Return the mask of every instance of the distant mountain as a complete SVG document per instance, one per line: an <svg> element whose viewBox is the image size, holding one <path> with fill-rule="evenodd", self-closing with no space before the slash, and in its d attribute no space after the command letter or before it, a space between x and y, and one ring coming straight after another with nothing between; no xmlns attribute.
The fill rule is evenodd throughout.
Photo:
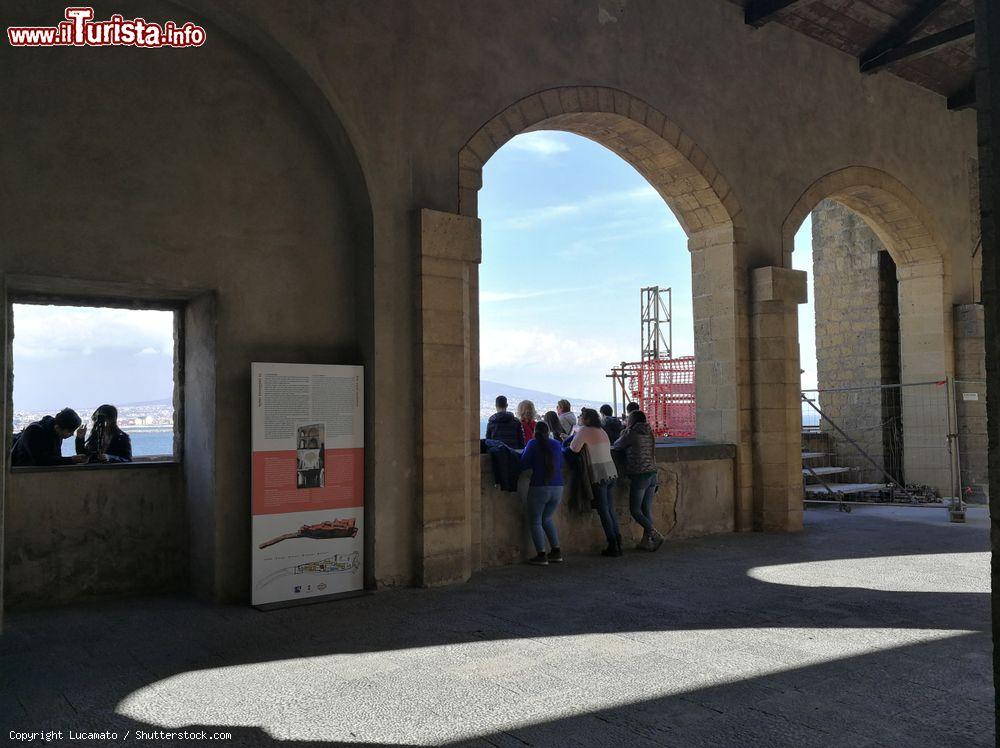
<svg viewBox="0 0 1000 748"><path fill-rule="evenodd" d="M515 408L518 402L522 400L530 400L540 409L543 405L552 406L560 399L566 398L572 405L574 412L579 412L581 407L599 408L602 402L581 398L518 387L506 384L481 379L480 386L480 396L482 406L493 410L496 396L503 394L508 398L511 409Z"/></svg>
<svg viewBox="0 0 1000 748"><path fill-rule="evenodd" d="M123 403L116 406L120 408L127 407L163 406L171 406L173 403L173 397L167 397L159 399L146 401Z"/></svg>

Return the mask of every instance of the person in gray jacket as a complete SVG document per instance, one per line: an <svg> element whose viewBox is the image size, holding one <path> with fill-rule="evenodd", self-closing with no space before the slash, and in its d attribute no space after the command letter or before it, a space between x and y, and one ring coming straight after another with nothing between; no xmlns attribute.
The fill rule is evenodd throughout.
<svg viewBox="0 0 1000 748"><path fill-rule="evenodd" d="M655 528L651 512L651 508L657 487L655 453L655 439L644 413L640 410L635 410L628 415L627 425L620 437L613 445L615 449L622 450L626 453L626 472L630 481L630 511L632 516L644 529L643 537L636 547L642 550L655 551L662 545L664 538Z"/></svg>

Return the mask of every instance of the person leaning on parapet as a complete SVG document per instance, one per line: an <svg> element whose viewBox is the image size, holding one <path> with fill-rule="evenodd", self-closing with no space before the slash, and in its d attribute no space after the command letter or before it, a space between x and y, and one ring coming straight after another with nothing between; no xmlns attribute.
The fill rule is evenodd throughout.
<svg viewBox="0 0 1000 748"><path fill-rule="evenodd" d="M577 426L577 418L572 411L570 402L565 399L560 399L557 403L556 410L563 432L567 434L572 434Z"/></svg>
<svg viewBox="0 0 1000 748"><path fill-rule="evenodd" d="M598 411L585 407L581 411L581 424L567 448L578 454L586 446L589 454L590 478L594 500L608 544L607 549L601 552L603 556L617 557L622 555L622 546L619 528L615 515L611 490L617 477L617 471L610 450L610 442L606 433L602 428Z"/></svg>
<svg viewBox="0 0 1000 748"><path fill-rule="evenodd" d="M613 411L610 405L605 404L600 407L601 421L602 427L608 435L610 441L613 445L617 441L621 434L623 427L621 420L613 415Z"/></svg>
<svg viewBox="0 0 1000 748"><path fill-rule="evenodd" d="M77 455L87 456L90 462L107 463L126 463L132 461L132 449L130 437L117 426L118 410L112 405L106 404L98 407L92 415L93 427L89 436L85 425L77 429L75 444Z"/></svg>
<svg viewBox="0 0 1000 748"><path fill-rule="evenodd" d="M563 562L557 531L552 519L561 499L564 482L562 471L563 453L558 441L551 438L548 425L544 421L538 423L520 458L522 467L532 471L526 502L530 530L536 553L528 562L535 565ZM545 540L549 542L550 552L545 554Z"/></svg>
<svg viewBox="0 0 1000 748"><path fill-rule="evenodd" d="M525 445L524 434L521 424L513 414L507 411L508 401L504 395L499 395L495 401L497 412L490 417L487 424L486 435L487 440L496 440L501 442L513 449L523 449Z"/></svg>
<svg viewBox="0 0 1000 748"><path fill-rule="evenodd" d="M522 427L525 444L533 438L535 427L538 420L538 415L534 403L529 400L522 400L517 407L517 417Z"/></svg>
<svg viewBox="0 0 1000 748"><path fill-rule="evenodd" d="M550 410L545 413L543 417L544 422L548 425L551 437L560 441L562 441L567 435L563 428L562 424L556 412Z"/></svg>
<svg viewBox="0 0 1000 748"><path fill-rule="evenodd" d="M10 453L12 466L45 466L77 464L87 462L88 458L85 454L66 457L61 456L61 445L63 440L70 438L81 424L81 418L73 409L65 408L54 416L45 416L40 420L25 427L15 438Z"/></svg>
<svg viewBox="0 0 1000 748"><path fill-rule="evenodd" d="M628 417L627 426L613 447L626 452L627 465L626 470L630 483L630 512L635 521L643 527L643 537L636 547L642 550L655 551L662 545L664 538L655 528L651 512L651 508L657 487L657 470L655 458L655 438L644 413L640 410L635 410Z"/></svg>

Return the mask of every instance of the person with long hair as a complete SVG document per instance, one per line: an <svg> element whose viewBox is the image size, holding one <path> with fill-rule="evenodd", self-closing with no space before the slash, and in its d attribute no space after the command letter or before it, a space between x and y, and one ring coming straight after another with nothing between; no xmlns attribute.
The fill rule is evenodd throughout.
<svg viewBox="0 0 1000 748"><path fill-rule="evenodd" d="M532 401L528 400L522 400L518 405L516 410L517 416L522 427L525 442L530 441L533 437L536 423L538 420L538 415L535 407Z"/></svg>
<svg viewBox="0 0 1000 748"><path fill-rule="evenodd" d="M535 565L544 565L563 561L557 532L552 518L561 500L564 482L562 471L563 456L561 446L557 440L551 438L548 424L543 421L535 424L533 437L527 444L521 456L521 463L524 468L532 470L526 503L532 539L537 554L528 562ZM546 538L551 551L545 554Z"/></svg>
<svg viewBox="0 0 1000 748"><path fill-rule="evenodd" d="M655 439L644 412L635 409L628 417L626 427L614 445L615 449L625 450L627 470L630 483L630 512L635 521L643 527L643 537L636 547L642 550L655 551L662 545L664 538L655 528L651 512L652 504L657 487L657 471L655 459Z"/></svg>
<svg viewBox="0 0 1000 748"><path fill-rule="evenodd" d="M610 557L622 556L622 546L619 528L614 511L611 489L617 477L617 471L610 451L611 445L607 434L602 427L600 417L597 411L591 408L582 408L581 413L581 423L569 445L569 449L578 453L586 446L589 454L590 478L595 503L608 544L602 555Z"/></svg>
<svg viewBox="0 0 1000 748"><path fill-rule="evenodd" d="M545 413L543 419L549 428L551 437L561 441L566 435L561 422L556 412L550 410Z"/></svg>
<svg viewBox="0 0 1000 748"><path fill-rule="evenodd" d="M132 449L130 437L117 426L118 412L116 406L106 404L98 407L92 415L92 429L88 437L85 424L77 430L75 444L77 455L87 455L91 462L108 463L126 463L132 461Z"/></svg>

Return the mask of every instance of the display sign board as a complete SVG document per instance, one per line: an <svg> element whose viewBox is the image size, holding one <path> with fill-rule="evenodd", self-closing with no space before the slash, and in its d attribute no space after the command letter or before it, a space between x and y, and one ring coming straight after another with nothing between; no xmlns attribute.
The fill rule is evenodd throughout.
<svg viewBox="0 0 1000 748"><path fill-rule="evenodd" d="M351 366L253 363L251 367L252 387L252 478L251 482L252 536L252 605L265 606L362 590L363 586L364 421L363 404L363 367Z"/></svg>

